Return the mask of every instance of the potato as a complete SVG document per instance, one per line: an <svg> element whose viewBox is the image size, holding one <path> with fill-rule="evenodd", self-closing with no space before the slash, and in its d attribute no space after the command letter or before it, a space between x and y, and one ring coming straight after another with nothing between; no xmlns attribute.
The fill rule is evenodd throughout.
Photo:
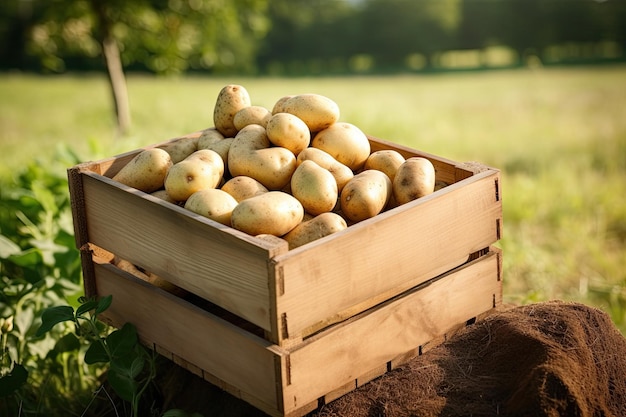
<svg viewBox="0 0 626 417"><path fill-rule="evenodd" d="M231 145L235 138L226 138L212 143L211 144L207 144L205 148L198 148L201 149L206 149L214 151L219 154L223 161L225 166L225 173L228 168L228 156Z"/></svg>
<svg viewBox="0 0 626 417"><path fill-rule="evenodd" d="M377 170L365 170L358 174L346 184L340 195L340 201L341 211L350 221L357 222L373 217L381 212L388 202L392 194L392 184L388 176L382 172Z"/></svg>
<svg viewBox="0 0 626 417"><path fill-rule="evenodd" d="M312 218L312 219L303 221L283 237L289 244L289 249L293 249L313 241L329 235L338 232L347 228L346 221L338 214L330 212L326 212Z"/></svg>
<svg viewBox="0 0 626 417"><path fill-rule="evenodd" d="M233 137L238 131L234 124L234 118L236 113L242 109L251 105L251 100L249 94L245 88L240 85L230 84L222 88L218 95L214 109L213 119L215 128L225 137Z"/></svg>
<svg viewBox="0 0 626 417"><path fill-rule="evenodd" d="M158 147L163 149L169 153L173 164L181 161L191 154L197 150L198 141L198 137L183 137L168 142Z"/></svg>
<svg viewBox="0 0 626 417"><path fill-rule="evenodd" d="M234 228L254 236L264 234L270 234L276 236L281 236L289 232L302 221L304 214L304 209L301 203L294 197L281 191L271 191L243 200L234 208L231 218L231 224Z"/></svg>
<svg viewBox="0 0 626 417"><path fill-rule="evenodd" d="M436 178L434 166L428 159L421 157L411 157L406 160L398 169L393 182L393 195L397 204L401 205L434 192Z"/></svg>
<svg viewBox="0 0 626 417"><path fill-rule="evenodd" d="M285 100L280 107L283 112L290 113L300 118L309 128L310 132L317 132L325 129L335 123L339 119L340 113L339 107L334 101L327 97L317 94L299 94Z"/></svg>
<svg viewBox="0 0 626 417"><path fill-rule="evenodd" d="M152 148L140 152L128 163L115 174L112 179L116 181L147 193L153 192L163 187L165 178L169 169L173 164L170 154L165 150L158 148Z"/></svg>
<svg viewBox="0 0 626 417"><path fill-rule="evenodd" d="M315 162L323 168L327 169L332 174L336 181L339 194L347 182L354 177L353 171L345 165L339 162L326 152L318 148L308 147L298 154L296 162L299 164L306 160L311 160Z"/></svg>
<svg viewBox="0 0 626 417"><path fill-rule="evenodd" d="M228 156L228 165L230 173L233 177L241 175L252 177L261 183L270 190L279 190L289 183L292 175L296 168L296 157L291 151L282 147L270 147L270 142L263 127L259 125L249 125L240 130L231 145Z"/></svg>
<svg viewBox="0 0 626 417"><path fill-rule="evenodd" d="M184 208L227 226L231 226L231 215L233 210L238 203L230 194L220 189L207 188L196 192L189 197L185 203Z"/></svg>
<svg viewBox="0 0 626 417"><path fill-rule="evenodd" d="M289 99L293 97L295 95L288 95L280 98L274 105L272 109L272 114L275 114L279 113L284 112L284 103Z"/></svg>
<svg viewBox="0 0 626 417"><path fill-rule="evenodd" d="M274 145L289 149L296 156L303 150L309 146L311 138L310 132L306 124L298 117L289 113L277 113L272 116L267 123L266 128L266 133L270 142Z"/></svg>
<svg viewBox="0 0 626 417"><path fill-rule="evenodd" d="M321 167L316 163L310 160L304 160L296 169L291 178L291 192L293 196L297 198L304 207L305 211L313 215L318 215L322 213L331 211L336 205L338 197L338 191L336 182L332 174L327 170Z"/></svg>
<svg viewBox="0 0 626 417"><path fill-rule="evenodd" d="M185 201L194 193L200 190L208 188L215 188L219 185L224 173L224 165L220 155L211 150L203 149L195 152L182 161L175 164L170 168L165 179L165 189L170 197L177 201Z"/></svg>
<svg viewBox="0 0 626 417"><path fill-rule="evenodd" d="M390 179L393 182L397 170L400 165L405 162L405 158L398 152L394 150L379 150L370 154L364 165L364 169L375 169L384 172Z"/></svg>
<svg viewBox="0 0 626 417"><path fill-rule="evenodd" d="M269 191L265 186L253 178L246 176L237 176L227 181L221 188L221 189L229 194L239 202L240 202L246 199Z"/></svg>
<svg viewBox="0 0 626 417"><path fill-rule="evenodd" d="M177 201L170 197L166 190L165 189L161 189L151 193L151 195L162 200L175 204L177 203Z"/></svg>
<svg viewBox="0 0 626 417"><path fill-rule="evenodd" d="M258 124L264 127L266 127L268 121L272 115L271 111L261 106L250 106L242 109L238 111L235 115L233 119L233 123L237 131L250 124Z"/></svg>
<svg viewBox="0 0 626 417"><path fill-rule="evenodd" d="M369 141L366 135L356 126L352 124L344 122L338 122L319 132L315 135L311 143L311 146L325 151L338 161L347 166L354 171L361 169L371 153L371 149Z"/></svg>
<svg viewBox="0 0 626 417"><path fill-rule="evenodd" d="M224 135L218 131L215 127L214 127L203 130L198 138L197 145L197 149L206 149L211 145L224 139Z"/></svg>

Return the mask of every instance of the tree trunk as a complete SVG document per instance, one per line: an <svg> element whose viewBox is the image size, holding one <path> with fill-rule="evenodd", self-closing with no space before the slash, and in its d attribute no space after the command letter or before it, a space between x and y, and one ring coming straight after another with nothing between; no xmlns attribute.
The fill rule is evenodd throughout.
<svg viewBox="0 0 626 417"><path fill-rule="evenodd" d="M120 134L124 134L129 130L131 123L130 110L127 87L119 50L116 40L111 36L105 36L102 41L102 47L114 103L118 127Z"/></svg>
<svg viewBox="0 0 626 417"><path fill-rule="evenodd" d="M112 33L112 28L114 23L110 18L106 8L106 3L100 0L91 0L91 5L96 17L97 21L99 39L101 44L112 94L119 133L124 135L129 130L131 122L128 94L124 72L121 60L120 51L116 40Z"/></svg>

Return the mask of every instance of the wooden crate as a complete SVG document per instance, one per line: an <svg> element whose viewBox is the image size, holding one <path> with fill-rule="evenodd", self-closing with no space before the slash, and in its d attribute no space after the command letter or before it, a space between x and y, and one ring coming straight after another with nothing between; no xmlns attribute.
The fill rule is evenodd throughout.
<svg viewBox="0 0 626 417"><path fill-rule="evenodd" d="M325 329L288 348L279 346L241 327L237 321L228 320L146 282L120 269L105 259L98 257L99 249L92 247L89 277L102 295L113 295L113 302L103 319L113 326L120 327L127 322L135 324L142 342L178 364L272 416L302 416L379 376L444 341L451 334L502 303L501 252L493 247L473 260L446 273L425 282L350 318Z"/></svg>
<svg viewBox="0 0 626 417"><path fill-rule="evenodd" d="M180 364L272 415L301 415L393 367L395 363L437 343L450 330L493 308L501 300L500 253L491 245L501 238L502 212L499 170L475 163L460 163L371 137L371 150L395 149L406 157L417 156L427 157L435 167L437 180L448 185L426 197L387 211L327 237L290 251L283 239L262 239L247 235L110 179L143 148L101 161L84 163L68 169L76 242L81 251L86 296L113 295L113 304L106 317L116 327L128 321L136 326L143 341ZM192 298L168 293L127 273L110 262L110 254L155 274L186 291ZM173 140L186 140L197 133Z"/></svg>

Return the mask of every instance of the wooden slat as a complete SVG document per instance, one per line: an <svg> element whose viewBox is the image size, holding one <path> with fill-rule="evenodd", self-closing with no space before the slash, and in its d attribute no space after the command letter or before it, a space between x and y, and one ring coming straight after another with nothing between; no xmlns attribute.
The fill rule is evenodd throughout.
<svg viewBox="0 0 626 417"><path fill-rule="evenodd" d="M171 359L178 358L213 375L228 384L235 386L278 410L277 385L281 384L276 378L275 362L281 353L268 342L249 333L135 277L118 269L112 264L95 264L97 286L101 296L112 295L114 300L104 316L116 327L120 327L127 322L134 324L142 340L154 343L173 355Z"/></svg>
<svg viewBox="0 0 626 417"><path fill-rule="evenodd" d="M95 174L85 174L83 180L86 203L86 220L90 242L114 253L121 258L152 272L180 287L206 299L232 312L265 329L270 329L270 319L267 268L269 258L282 249L287 250L286 244L282 247L252 237L225 226L220 225L187 210L165 202Z"/></svg>
<svg viewBox="0 0 626 417"><path fill-rule="evenodd" d="M356 317L304 342L301 346L290 351L290 384L285 387L284 394L286 411L296 408L298 403L306 403L347 384L369 371L445 333L449 329L492 308L494 294L502 290L497 275L497 254L491 253L448 274L429 285L413 290L409 293Z"/></svg>
<svg viewBox="0 0 626 417"><path fill-rule="evenodd" d="M331 315L339 318L358 304L361 311L433 277L455 268L467 260L469 254L487 247L497 240L497 219L501 218L502 204L495 199L494 182L499 176L498 171L487 171L443 189L438 193L432 194L352 226L346 230L275 257L277 275L285 278L279 286L277 303L278 317L284 316L287 332L280 335L284 347L289 345L284 338L294 338L321 322L328 322Z"/></svg>

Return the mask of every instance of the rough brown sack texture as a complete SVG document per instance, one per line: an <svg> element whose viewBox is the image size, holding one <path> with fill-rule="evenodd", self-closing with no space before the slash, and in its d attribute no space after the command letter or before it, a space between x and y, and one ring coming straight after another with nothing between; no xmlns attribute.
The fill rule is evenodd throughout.
<svg viewBox="0 0 626 417"><path fill-rule="evenodd" d="M581 304L554 301L504 309L466 328L447 342L347 395L325 406L313 415L318 417L467 416L616 416L626 416L626 340L618 331L605 312Z"/></svg>

